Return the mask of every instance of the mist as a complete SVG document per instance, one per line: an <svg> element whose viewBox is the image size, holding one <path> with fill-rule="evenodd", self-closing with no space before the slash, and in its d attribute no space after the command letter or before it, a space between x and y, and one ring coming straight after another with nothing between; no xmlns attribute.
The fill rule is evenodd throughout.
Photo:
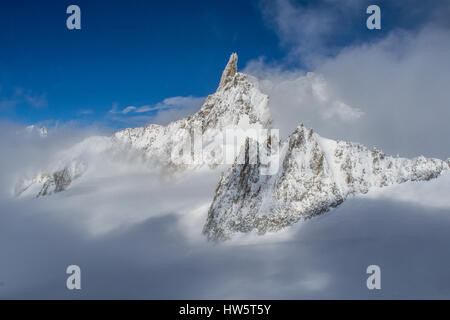
<svg viewBox="0 0 450 320"><path fill-rule="evenodd" d="M357 44L346 47L334 56L322 59L320 63L310 70L288 70L281 64L268 63L262 58L256 59L248 63L243 71L258 77L261 90L270 96L270 105L275 121L275 126L279 128L283 137L287 136L301 123L313 129L324 137L362 143L369 147L376 146L389 154L410 157L422 155L444 159L449 158L450 142L446 137L450 136L450 130L447 124L450 114L449 103L450 99L450 66L447 61L450 54L450 30L428 24L416 32L401 30L393 31L386 37L369 44Z"/></svg>
<svg viewBox="0 0 450 320"><path fill-rule="evenodd" d="M276 233L258 235L253 232L233 235L231 240L220 243L208 242L202 232L221 172L216 169L168 175L142 160L139 155L132 152L126 154L98 153L89 159L88 170L65 191L44 197L14 196L14 187L20 177L45 169L60 152L91 136L111 136L113 129L97 127L82 127L72 122L53 128L46 138L26 133L24 124L5 120L0 123L0 264L0 299L450 299L449 251L450 233L450 175L448 171L434 180L373 189L366 195L352 196L341 205L307 221L301 221ZM411 5L389 4L399 12L398 18L416 22L413 27L393 28L370 40L349 36L355 30L354 17L364 12L365 2L325 0L310 6L294 5L291 0L260 2L261 16L278 37L287 57L275 62L257 56L241 70L258 78L251 79L270 97L271 114L283 140L301 123L325 137L362 143L370 148L376 146L388 154L409 157L421 155L446 159L450 156L450 107L450 52L449 5L443 2L429 3L410 1ZM98 123L109 121L132 127L152 122L163 125L197 111L204 98L195 96L174 96L154 105L114 105ZM68 290L66 269L70 264L81 267L81 290ZM381 290L369 290L366 285L368 265L378 265L381 270ZM356 41L338 46L335 37L342 41L346 36Z"/></svg>
<svg viewBox="0 0 450 320"><path fill-rule="evenodd" d="M75 182L67 191L43 198L26 198L2 197L0 221L0 298L46 299L119 298L134 299L188 299L363 298L449 298L450 290L447 268L450 258L447 248L450 219L450 201L442 193L450 186L450 174L428 182L413 182L374 191L365 196L354 197L330 212L281 231L260 236L253 233L236 235L231 241L217 244L208 242L201 232L220 172L203 172L178 176L168 179L151 169L116 161L105 165L103 172ZM32 162L65 142L54 140L39 148L18 148L14 145L1 145L9 156L3 159L2 178L23 165L14 160L20 158ZM372 264L380 265L382 272L382 290L375 292L366 288L366 267ZM82 289L70 291L65 286L67 265L79 264L82 274ZM2 189L8 189L9 180L2 179ZM410 200L421 198L426 200L414 203Z"/></svg>

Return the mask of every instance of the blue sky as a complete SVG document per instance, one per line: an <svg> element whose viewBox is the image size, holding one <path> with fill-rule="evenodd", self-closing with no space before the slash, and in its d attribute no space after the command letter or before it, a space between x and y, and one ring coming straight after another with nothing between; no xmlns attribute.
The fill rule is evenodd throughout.
<svg viewBox="0 0 450 320"><path fill-rule="evenodd" d="M6 101L1 109L1 116L26 123L54 119L65 121L76 118L93 118L102 116L116 103L120 107L154 104L172 96L204 96L214 91L229 54L234 51L239 51L241 65L247 60L262 55L274 58L282 56L275 33L267 29L258 10L258 3L241 1L214 2L168 1L11 1L7 4L2 2L0 13L0 37L2 45L0 52L0 66L1 100ZM80 5L82 16L82 29L78 31L66 29L66 7L73 3ZM24 99L17 97L23 95L30 98Z"/></svg>
<svg viewBox="0 0 450 320"><path fill-rule="evenodd" d="M142 125L161 115L153 111L137 114L136 110L176 107L173 117L193 111L205 95L214 92L231 51L239 54L239 69L265 77L271 105L276 126L290 134L301 122L324 137L359 142L370 148L377 146L390 155L448 158L450 149L450 18L450 0L393 0L320 0L314 1L270 0L230 1L80 0L1 0L0 5L0 213L0 298L216 298L306 299L317 298L450 298L449 256L450 222L449 174L429 182L414 182L348 200L329 214L297 224L287 234L237 237L236 245L206 246L202 230L218 177L209 170L166 179L164 174L154 174L152 165L133 161L134 153L79 157L89 163L89 174L65 193L44 199L18 199L11 196L18 179L39 172L51 172L79 154L69 147L100 129L110 132L124 127ZM17 126L49 122L69 125L46 138L16 134ZM382 291L375 296L364 287L367 265L379 264L383 269ZM65 290L65 270L70 263L82 266L83 290L76 292ZM369 32L365 26L367 4L379 4L382 11L382 30ZM72 3L82 7L82 31L66 30L66 7ZM344 116L325 117L335 106L344 107ZM361 117L346 117L349 109L361 111ZM305 76L312 69L318 78Z"/></svg>
<svg viewBox="0 0 450 320"><path fill-rule="evenodd" d="M91 125L96 123L117 128L125 127L131 124L115 120L110 110L121 110L129 106L156 106L171 97L203 97L215 91L222 70L231 52L238 52L241 70L250 60L265 57L268 63L282 64L284 68L309 68L305 54L295 55L296 49L302 48L314 55L330 55L352 43L373 41L397 27L412 28L424 19L425 12L419 16L421 2L411 1L417 10L407 10L391 1L377 1L383 9L383 32L369 32L365 27L365 1L348 1L338 6L330 0L318 1L170 1L119 0L113 1L18 1L3 1L0 7L0 118L24 124L31 124L50 120L65 122L74 120L79 124ZM326 22L327 30L321 33L320 27L314 34L297 33L295 27L303 27L301 19L288 31L284 30L276 12L287 4L292 10L309 8L306 17L312 17L318 12L334 18ZM66 25L66 7L75 3L81 7L82 30L67 30Z"/></svg>

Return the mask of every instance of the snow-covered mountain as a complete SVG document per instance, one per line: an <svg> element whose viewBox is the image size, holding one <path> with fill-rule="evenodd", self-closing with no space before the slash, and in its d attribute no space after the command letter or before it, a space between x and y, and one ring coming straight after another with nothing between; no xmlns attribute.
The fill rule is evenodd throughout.
<svg viewBox="0 0 450 320"><path fill-rule="evenodd" d="M47 137L48 133L48 131L46 127L44 126L41 127L37 125L30 125L25 128L25 129L28 134L34 134L38 135L43 138Z"/></svg>
<svg viewBox="0 0 450 320"><path fill-rule="evenodd" d="M126 153L137 153L151 166L157 166L166 170L173 171L214 167L225 163L227 148L224 141L224 136L227 130L232 130L238 134L249 129L263 129L271 127L271 119L268 107L268 97L260 91L255 83L245 74L237 72L237 56L234 52L230 57L229 61L224 70L217 91L208 97L198 112L188 117L173 122L165 126L153 124L137 128L130 128L117 132L111 137L90 137L71 148L55 155L54 159L47 169L31 176L22 178L16 186L15 191L16 195L31 194L38 196L47 195L65 190L76 179L82 176L88 169L95 170L92 159L97 155L105 153L112 157ZM233 149L239 150L245 139L237 140L237 146L233 145ZM201 155L191 156L200 144Z"/></svg>
<svg viewBox="0 0 450 320"><path fill-rule="evenodd" d="M268 104L269 98L259 90L256 79L237 71L237 54L232 54L222 76L216 92L208 96L200 110L191 116L170 123L166 126L151 124L144 127L124 129L108 137L95 136L88 138L69 149L55 154L54 159L45 170L21 179L16 186L16 195L42 196L66 190L77 178L89 176L104 164L101 159L128 161L136 156L150 167L154 167L170 172L205 170L223 165L225 170L219 182L207 216L204 233L210 240L226 240L234 233L255 230L259 233L278 230L299 221L327 211L343 202L350 195L368 192L370 188L387 186L408 181L429 180L449 169L449 161L421 157L410 159L388 156L376 149L370 150L359 144L326 139L301 125L283 142L275 135L270 134L256 140L251 131L272 129L273 125ZM230 141L225 138L230 130L237 139ZM230 149L238 152L228 164Z"/></svg>
<svg viewBox="0 0 450 320"><path fill-rule="evenodd" d="M94 162L96 158L103 154L109 153L113 154L116 149L110 137L94 136L87 138L68 149L56 153L46 168L34 174L22 176L15 186L15 196L24 195L39 197L66 190L72 182L74 180L82 176L88 169L90 164Z"/></svg>
<svg viewBox="0 0 450 320"><path fill-rule="evenodd" d="M450 161L445 162L438 159L428 159L422 156L412 159L408 159L388 156L376 149L370 150L359 144L326 139L301 125L280 145L280 168L275 175L262 175L259 157L262 152L266 152L265 148L257 142L247 139L246 144L233 166L220 179L213 202L210 206L204 232L210 240L227 240L233 233L255 231L261 234L270 231L277 231L298 221L323 213L340 204L350 195L360 193L364 194L374 187L381 187L411 181L427 180L435 178L445 170L449 169Z"/></svg>
<svg viewBox="0 0 450 320"><path fill-rule="evenodd" d="M143 151L148 158L177 169L189 169L207 166L214 166L225 163L224 136L226 130L237 131L250 129L263 129L271 127L271 119L268 106L268 97L259 91L253 82L248 80L249 76L237 72L237 54L232 54L220 80L220 84L216 92L208 97L199 111L193 115L183 119L172 122L166 126L162 126L153 124L143 127L123 130L116 133L113 138L116 142L128 145L137 150ZM194 145L199 142L202 144L202 158L197 161L190 161L191 154L178 154L184 146ZM195 141L199 137L201 141Z"/></svg>

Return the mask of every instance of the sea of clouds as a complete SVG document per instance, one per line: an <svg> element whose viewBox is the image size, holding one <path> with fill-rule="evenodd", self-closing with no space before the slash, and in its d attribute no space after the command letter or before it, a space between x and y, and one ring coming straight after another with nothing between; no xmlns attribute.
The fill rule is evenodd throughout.
<svg viewBox="0 0 450 320"><path fill-rule="evenodd" d="M24 126L3 121L0 126L0 289L0 298L158 298L162 299L285 298L293 299L312 298L450 298L449 252L450 232L450 173L428 182L413 182L371 191L368 195L352 197L330 212L293 226L278 233L265 235L241 234L226 242L218 244L207 242L202 231L220 174L216 171L168 177L138 161L99 157L91 166L97 168L75 181L67 191L43 198L13 197L14 185L21 176L44 168L55 154L88 136L106 133L95 129L63 127L43 138L24 134ZM319 27L318 21L329 21L335 12L308 10L292 6L292 1L273 1L276 7L263 10L278 32L281 43L293 47L288 59L304 59L313 73L284 68L283 63L266 63L264 59L256 59L247 64L244 71L257 76L262 90L270 95L271 108L283 138L302 122L327 138L343 139L379 147L388 153L411 157L421 155L447 159L450 154L449 125L450 42L448 23L437 13L448 12L448 6L432 11L436 24L425 23L412 31L397 30L375 41L352 45L331 54L327 51L326 40L334 31ZM66 267L73 264L81 266L82 289L70 291L66 287ZM379 265L381 269L381 290L368 290L366 268L370 265ZM158 115L162 122L184 116L187 110L173 111ZM360 6L357 1L346 1L341 12ZM314 35L307 30L321 31Z"/></svg>
<svg viewBox="0 0 450 320"><path fill-rule="evenodd" d="M5 154L0 167L1 183L0 246L0 298L7 298L242 298L450 298L450 280L447 272L450 256L447 246L450 239L450 200L446 195L450 185L450 174L428 182L411 182L403 185L374 190L366 196L353 197L329 213L295 225L278 233L261 236L250 234L237 235L233 240L218 244L207 242L202 231L220 172L181 175L175 179L166 177L136 162L102 161L103 170L78 180L65 192L42 198L13 198L11 184L16 173L35 164L37 159L45 159L51 151L71 142L73 135L46 140L18 135L9 130L2 132L1 148ZM373 264L380 265L382 274L382 291L369 291L366 286L366 267ZM82 290L69 291L66 287L66 267L73 264L79 265L82 272Z"/></svg>

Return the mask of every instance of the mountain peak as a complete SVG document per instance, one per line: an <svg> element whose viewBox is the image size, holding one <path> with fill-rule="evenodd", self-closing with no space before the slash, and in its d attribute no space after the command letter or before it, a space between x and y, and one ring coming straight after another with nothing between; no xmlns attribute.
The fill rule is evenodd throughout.
<svg viewBox="0 0 450 320"><path fill-rule="evenodd" d="M303 126L299 126L281 145L278 161L280 165L278 173L264 176L261 172L261 164L257 161L252 163L241 158L247 157L249 146L243 149L233 165L222 177L217 186L215 195L208 212L208 217L203 232L210 240L218 241L230 239L233 233L255 231L259 234L277 231L300 220L305 220L325 212L341 204L344 200L353 195L367 193L370 189L393 185L410 181L426 181L437 177L446 170L450 170L450 164L440 160L421 156L412 159L392 157L377 150L370 150L362 145L349 142L331 140L324 138Z"/></svg>
<svg viewBox="0 0 450 320"><path fill-rule="evenodd" d="M249 129L271 129L272 123L268 102L268 96L261 92L257 85L248 80L245 74L237 72L238 54L232 53L222 75L218 90L207 97L202 107L195 113L187 117L171 122L165 126L152 124L144 127L128 128L115 133L112 137L101 137L106 140L100 143L106 147L98 150L98 141L89 138L56 156L46 169L28 178L21 179L16 186L16 194L19 195L29 188L28 194L38 191L38 196L47 195L61 191L67 188L71 182L85 173L91 164L84 160L93 158L91 150L95 153L109 156L113 158L120 154L130 152L139 154L146 161L166 172L175 172L187 169L206 168L215 168L220 165L231 165L234 159L229 160L229 147L223 143L227 131L246 135L250 134ZM198 132L201 146L200 155L194 155L193 150L185 150L191 146ZM239 151L245 141L238 140L234 149Z"/></svg>
<svg viewBox="0 0 450 320"><path fill-rule="evenodd" d="M219 86L219 88L222 88L229 80L231 78L237 73L237 67L238 57L236 53L232 53L226 66L222 74Z"/></svg>

